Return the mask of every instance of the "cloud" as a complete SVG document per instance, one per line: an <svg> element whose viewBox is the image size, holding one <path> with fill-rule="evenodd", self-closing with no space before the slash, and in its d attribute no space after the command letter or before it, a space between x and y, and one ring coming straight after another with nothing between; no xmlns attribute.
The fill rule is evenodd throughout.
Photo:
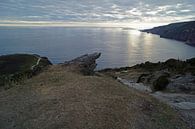
<svg viewBox="0 0 195 129"><path fill-rule="evenodd" d="M180 10L180 12L190 12L192 10L186 9L184 10Z"/></svg>
<svg viewBox="0 0 195 129"><path fill-rule="evenodd" d="M33 0L29 1L25 0L2 0L0 3L0 18L1 20L36 21L53 21L76 22L127 22L131 23L136 22L156 22L154 23L163 22L171 22L183 20L193 19L195 11L195 4L194 0L165 0L161 1L157 0L140 0L139 2L136 0L97 0L99 1L91 0Z"/></svg>

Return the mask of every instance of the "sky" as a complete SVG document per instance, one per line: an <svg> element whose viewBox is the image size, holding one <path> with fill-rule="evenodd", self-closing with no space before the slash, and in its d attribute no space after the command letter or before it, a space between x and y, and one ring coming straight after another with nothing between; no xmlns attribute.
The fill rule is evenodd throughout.
<svg viewBox="0 0 195 129"><path fill-rule="evenodd" d="M0 0L0 26L29 25L44 25L55 26L59 25L76 26L117 26L137 28L147 28L151 27L170 23L175 22L195 20L195 0Z"/></svg>

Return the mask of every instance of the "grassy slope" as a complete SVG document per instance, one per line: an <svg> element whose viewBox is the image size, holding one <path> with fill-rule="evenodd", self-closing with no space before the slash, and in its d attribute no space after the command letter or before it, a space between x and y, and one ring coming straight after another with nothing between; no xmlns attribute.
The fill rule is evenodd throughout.
<svg viewBox="0 0 195 129"><path fill-rule="evenodd" d="M37 60L37 57L33 55L21 54L13 54L15 55L0 56L0 75L7 74L12 74L24 71L30 70L31 66L35 64L36 64Z"/></svg>
<svg viewBox="0 0 195 129"><path fill-rule="evenodd" d="M26 78L29 78L38 73L45 67L51 64L51 63L48 59L43 57L39 57L38 55L22 54L12 54L14 55L10 55L0 56L0 90L3 89L7 89L11 87L12 87L13 84L18 83ZM38 65L37 64L39 58L41 58ZM34 66L36 67L31 67Z"/></svg>
<svg viewBox="0 0 195 129"><path fill-rule="evenodd" d="M38 75L26 81L22 85L14 87L8 90L0 92L0 128L10 128L21 129L25 128L32 129L67 129L71 128L84 129L82 128L91 129L132 129L188 129L179 118L177 114L172 109L149 96L128 88L109 77L103 75L101 76L84 76L77 73L70 72L66 68L59 66L51 66L49 69Z"/></svg>

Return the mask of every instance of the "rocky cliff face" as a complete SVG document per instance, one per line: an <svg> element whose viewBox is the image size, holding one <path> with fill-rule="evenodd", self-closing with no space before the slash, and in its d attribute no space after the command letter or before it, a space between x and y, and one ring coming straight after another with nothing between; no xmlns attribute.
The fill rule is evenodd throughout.
<svg viewBox="0 0 195 129"><path fill-rule="evenodd" d="M91 54L86 54L76 58L70 61L66 61L64 64L64 65L69 67L75 70L76 69L85 75L92 75L94 73L94 69L95 69L97 65L96 63L96 59L98 59L101 55L101 53L93 53Z"/></svg>
<svg viewBox="0 0 195 129"><path fill-rule="evenodd" d="M185 42L188 44L193 45L195 45L195 21L191 21L189 22L185 22L169 24L170 25L156 27L151 29L141 30L144 32L146 32L154 34L160 35L160 37L165 38L172 39Z"/></svg>

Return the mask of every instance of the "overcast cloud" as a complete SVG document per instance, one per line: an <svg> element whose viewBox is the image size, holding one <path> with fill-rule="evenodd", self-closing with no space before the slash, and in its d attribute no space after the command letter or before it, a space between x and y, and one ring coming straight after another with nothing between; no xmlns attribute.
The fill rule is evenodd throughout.
<svg viewBox="0 0 195 129"><path fill-rule="evenodd" d="M122 23L120 22L132 23L136 22L141 23L147 22L164 23L181 21L190 20L195 20L195 0L1 0L0 5L0 18L1 22L10 21L53 21L76 22L117 22Z"/></svg>

